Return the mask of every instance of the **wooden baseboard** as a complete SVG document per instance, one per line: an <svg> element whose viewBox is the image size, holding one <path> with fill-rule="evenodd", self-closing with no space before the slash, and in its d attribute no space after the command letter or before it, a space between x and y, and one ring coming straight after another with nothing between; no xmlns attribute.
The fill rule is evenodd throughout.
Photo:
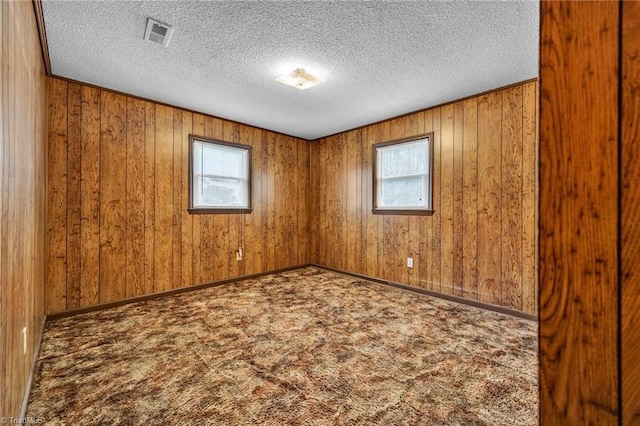
<svg viewBox="0 0 640 426"><path fill-rule="evenodd" d="M42 321L38 339L36 345L31 365L27 383L25 389L20 411L19 418L22 424L26 418L26 413L27 407L29 400L31 388L34 380L35 374L37 367L45 328L47 320L47 316L45 314Z"/></svg>
<svg viewBox="0 0 640 426"><path fill-rule="evenodd" d="M538 316L502 306L490 304L453 295L446 294L407 285L361 274L337 269L317 264L311 264L311 266L363 279L402 289L421 294L432 296L438 298L479 308L533 321L538 321Z"/></svg>
<svg viewBox="0 0 640 426"><path fill-rule="evenodd" d="M208 288L234 282L257 278L263 276L292 270L304 267L310 266L310 264L303 264L294 266L247 275L210 282L161 292L154 293L146 295L128 298L116 301L93 305L85 307L56 312L47 314L47 321L68 317L80 314L93 312L125 305L133 303L155 299Z"/></svg>

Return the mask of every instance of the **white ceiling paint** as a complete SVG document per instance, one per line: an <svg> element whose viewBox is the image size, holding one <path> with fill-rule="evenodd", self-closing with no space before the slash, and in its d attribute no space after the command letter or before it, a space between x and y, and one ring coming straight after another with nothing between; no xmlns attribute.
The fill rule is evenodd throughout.
<svg viewBox="0 0 640 426"><path fill-rule="evenodd" d="M537 1L212 1L146 1L142 2L82 1L65 2L45 0L43 6L52 71L56 75L310 140L533 78L538 76L539 5ZM299 67L323 78L324 83L304 91L280 84L275 79ZM147 17L171 24L175 28L167 49L143 40Z"/></svg>

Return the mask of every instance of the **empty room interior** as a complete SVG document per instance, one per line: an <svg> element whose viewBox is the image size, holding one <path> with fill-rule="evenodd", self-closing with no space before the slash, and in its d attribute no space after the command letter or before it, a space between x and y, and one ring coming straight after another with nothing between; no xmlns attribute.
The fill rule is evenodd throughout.
<svg viewBox="0 0 640 426"><path fill-rule="evenodd" d="M1 1L0 147L0 422L26 424L520 425L561 424L640 425L640 118L640 2L504 1L204 1L63 2Z"/></svg>

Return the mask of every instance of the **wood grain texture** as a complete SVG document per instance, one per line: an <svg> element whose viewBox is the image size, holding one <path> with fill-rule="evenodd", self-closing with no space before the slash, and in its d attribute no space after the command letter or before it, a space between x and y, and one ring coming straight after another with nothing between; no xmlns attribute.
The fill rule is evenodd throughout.
<svg viewBox="0 0 640 426"><path fill-rule="evenodd" d="M502 158L501 153L502 139L501 135L502 101L502 92L496 92L480 97L478 104L478 248L478 296L480 301L488 303L502 304L501 289L501 271L502 245L496 242L501 242L502 213L501 198L502 172Z"/></svg>
<svg viewBox="0 0 640 426"><path fill-rule="evenodd" d="M81 148L80 178L81 184L81 255L80 266L80 299L79 306L85 306L98 303L99 297L99 262L100 198L99 182L100 164L100 121L101 99L100 92L94 88L82 87Z"/></svg>
<svg viewBox="0 0 640 426"><path fill-rule="evenodd" d="M67 308L73 308L78 307L80 302L81 240L81 117L82 96L81 86L77 84L69 84L67 98L67 173L67 209L66 239L67 245L66 249L67 263Z"/></svg>
<svg viewBox="0 0 640 426"><path fill-rule="evenodd" d="M353 131L321 139L311 144L312 196L311 261L322 265L494 304L508 306L534 314L537 289L535 275L536 183L535 179L537 138L536 133L537 108L536 86L534 82L378 123ZM371 215L372 196L372 144L424 133L434 131L433 216ZM359 246L362 258L359 262L349 254ZM406 268L406 257L414 258L414 269ZM528 204L524 204L525 190L528 198ZM526 293L528 304L522 304ZM526 169L527 186L523 183Z"/></svg>
<svg viewBox="0 0 640 426"><path fill-rule="evenodd" d="M126 97L106 92L102 92L100 133L101 141L100 164L100 290L101 300L108 301L118 300L126 297L125 287L126 279L126 254L125 250L126 202Z"/></svg>
<svg viewBox="0 0 640 426"><path fill-rule="evenodd" d="M47 312L63 311L78 305L82 307L254 273L309 263L309 221L310 149L308 142L235 123L53 78L48 78L50 96L48 189L50 210L48 214L49 252L47 259L50 283L47 287ZM190 215L187 210L188 188L188 137L190 133L253 146L253 212L249 214ZM80 219L78 251L69 241L70 236L76 238L77 221L69 220L69 213ZM235 251L241 243L246 255L242 262L236 260ZM71 252L79 254L79 262L69 263L67 258ZM78 88L81 95L81 108L76 108ZM77 164L67 161L68 156L79 159ZM79 196L70 196L70 189L80 192ZM68 282L67 276L80 278ZM79 131L73 125L81 122Z"/></svg>
<svg viewBox="0 0 640 426"><path fill-rule="evenodd" d="M582 424L619 425L618 395L618 252L617 248L618 190L618 42L619 4L615 2L549 2L541 2L540 155L540 397L542 424Z"/></svg>
<svg viewBox="0 0 640 426"><path fill-rule="evenodd" d="M67 171L67 85L61 82L48 80L47 85L48 92L47 97L49 104L48 108L47 187L47 291L45 295L46 312L52 311L65 310L67 306L66 271L66 239Z"/></svg>
<svg viewBox="0 0 640 426"><path fill-rule="evenodd" d="M538 282L538 206L538 122L537 118L538 100L538 85L534 83L528 83L523 86L523 151L522 174L522 222L523 226L522 235L522 253L523 263L522 267L523 299L523 311L538 313L538 297L537 286L526 285L527 283ZM532 157L535 161L526 161Z"/></svg>
<svg viewBox="0 0 640 426"><path fill-rule="evenodd" d="M462 281L464 284L462 296L477 300L478 282L477 252L478 248L477 218L478 198L478 135L477 98L472 98L463 103L463 157L462 161L463 187L462 194L463 198L462 213ZM534 290L534 286L528 286ZM531 109L535 111L535 106Z"/></svg>
<svg viewBox="0 0 640 426"><path fill-rule="evenodd" d="M522 174L523 152L522 131L523 113L522 109L523 95L522 97L523 87L519 86L504 91L502 109L502 168L501 197L502 227L501 240L502 244L501 289L502 304L517 310L522 310L523 289L522 276L523 272L522 239L523 230L522 215Z"/></svg>
<svg viewBox="0 0 640 426"><path fill-rule="evenodd" d="M622 353L622 415L623 425L631 426L640 423L640 266L640 226L638 222L640 215L640 41L640 2L624 2L622 8L622 79L622 157L622 287L621 291L622 321L621 327Z"/></svg>
<svg viewBox="0 0 640 426"><path fill-rule="evenodd" d="M126 106L126 201L126 209L125 218L126 222L125 235L127 243L125 247L126 251L126 278L125 293L126 297L131 297L143 295L145 291L145 275L144 254L145 244L144 213L145 145L145 102L140 100L126 99Z"/></svg>
<svg viewBox="0 0 640 426"><path fill-rule="evenodd" d="M0 2L0 267L0 416L6 420L10 417L18 418L43 318L45 285L58 284L52 279L45 283L46 260L45 255L47 236L54 237L51 246L62 256L51 263L54 268L64 267L67 243L64 229L59 233L46 228L47 203L48 199L44 183L48 175L46 167L48 145L65 139L57 134L47 141L47 91L54 90L61 94L67 89L47 87L34 10L32 2ZM59 186L56 194L50 197L59 203L66 198L66 190ZM51 215L61 224L66 221L66 215L59 211ZM27 351L23 354L23 327L27 328ZM57 115L52 120L56 128L63 116ZM52 299L47 303L64 304L64 299ZM57 277L65 273L56 269ZM59 287L65 286L63 277Z"/></svg>

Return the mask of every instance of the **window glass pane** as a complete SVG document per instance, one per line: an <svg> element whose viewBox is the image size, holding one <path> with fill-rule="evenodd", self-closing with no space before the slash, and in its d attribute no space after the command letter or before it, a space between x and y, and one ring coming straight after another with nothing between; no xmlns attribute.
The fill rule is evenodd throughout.
<svg viewBox="0 0 640 426"><path fill-rule="evenodd" d="M380 191L380 205L386 207L402 206L405 207L426 207L425 192L426 178L425 174L420 176L414 176L386 179L381 180Z"/></svg>
<svg viewBox="0 0 640 426"><path fill-rule="evenodd" d="M193 140L192 153L192 184L191 193L192 199L191 208L250 208L249 181L250 177L250 150L241 146L229 146L206 141Z"/></svg>
<svg viewBox="0 0 640 426"><path fill-rule="evenodd" d="M419 140L376 146L375 166L376 180L375 209L386 210L426 210L431 208L430 195L431 191L430 160L430 142L428 138Z"/></svg>
<svg viewBox="0 0 640 426"><path fill-rule="evenodd" d="M382 178L398 176L403 176L421 174L425 173L427 157L427 145L426 141L418 141L414 142L387 146L380 149L380 169Z"/></svg>
<svg viewBox="0 0 640 426"><path fill-rule="evenodd" d="M203 206L233 206L242 207L247 205L246 200L245 185L245 181L241 180L220 178L213 178L205 176L201 176L196 179L199 187L196 196L196 207Z"/></svg>

